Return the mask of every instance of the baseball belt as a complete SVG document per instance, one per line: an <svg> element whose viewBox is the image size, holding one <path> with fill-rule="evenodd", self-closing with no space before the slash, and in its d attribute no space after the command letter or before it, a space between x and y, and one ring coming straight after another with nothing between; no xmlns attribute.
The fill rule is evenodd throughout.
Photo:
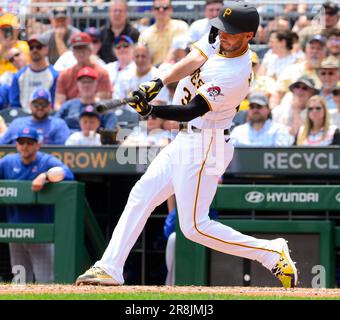
<svg viewBox="0 0 340 320"><path fill-rule="evenodd" d="M187 131L188 129L188 123L186 122L180 122L179 126L179 130L182 131ZM198 132L198 133L202 131L204 129L200 129L194 126L191 126L192 131L194 132ZM224 131L223 131L225 136L228 135L230 135L230 130L228 129L224 129Z"/></svg>

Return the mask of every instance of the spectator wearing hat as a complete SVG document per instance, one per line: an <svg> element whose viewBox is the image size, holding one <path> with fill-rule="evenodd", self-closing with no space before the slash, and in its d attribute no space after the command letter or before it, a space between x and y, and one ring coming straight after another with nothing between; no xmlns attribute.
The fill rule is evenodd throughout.
<svg viewBox="0 0 340 320"><path fill-rule="evenodd" d="M322 84L320 92L320 95L324 97L326 101L327 106L329 110L336 109L336 106L333 100L332 92L340 78L340 61L333 56L329 56L321 62L320 68L319 66L318 70L318 74Z"/></svg>
<svg viewBox="0 0 340 320"><path fill-rule="evenodd" d="M336 86L333 90L332 92L333 100L337 108L329 110L330 116L330 123L334 125L339 129L340 129L340 81L339 81Z"/></svg>
<svg viewBox="0 0 340 320"><path fill-rule="evenodd" d="M67 51L70 44L70 39L73 34L81 32L79 30L71 25L71 19L69 11L66 7L56 7L51 11L50 18L52 29L47 31L41 35L46 43L47 43L49 48L48 57L50 64L54 65L58 59L63 53Z"/></svg>
<svg viewBox="0 0 340 320"><path fill-rule="evenodd" d="M171 47L172 43L174 37L179 36L183 36L187 34L188 30L188 24L184 21L176 19L172 19L171 17L173 13L173 8L171 4L171 0L154 0L153 3L152 15L154 16L155 20L155 24L145 29L141 34L137 41L148 45L149 48L153 57L153 64L158 65L164 61Z"/></svg>
<svg viewBox="0 0 340 320"><path fill-rule="evenodd" d="M289 85L296 81L299 78L305 75L313 79L315 86L321 88L321 82L318 75L317 70L320 66L323 59L326 58L327 51L326 48L326 37L319 35L315 35L310 38L307 43L304 50L304 59L294 64L287 67L281 74L278 79L275 87L280 97L280 101L285 93L286 94L289 90Z"/></svg>
<svg viewBox="0 0 340 320"><path fill-rule="evenodd" d="M98 57L97 53L101 45L100 36L100 30L93 27L88 27L84 32L88 34L91 38L91 42L90 47L92 51L92 55L90 57L91 62L97 63L99 65L104 68L105 68L106 65L104 61ZM58 59L54 65L54 68L58 71L62 71L72 67L73 66L77 64L77 61L74 55L72 50L67 50L69 51L64 52Z"/></svg>
<svg viewBox="0 0 340 320"><path fill-rule="evenodd" d="M50 116L51 109L51 99L50 92L43 88L37 88L33 93L30 99L30 110L32 115L24 117L18 117L12 121L4 135L0 141L1 144L14 144L18 133L21 128L26 127L34 128L38 132L39 138L39 143L49 145L49 144L60 145L64 144L70 133L69 129L64 120L56 118Z"/></svg>
<svg viewBox="0 0 340 320"><path fill-rule="evenodd" d="M339 27L339 7L337 3L335 2L329 1L325 1L327 2L324 2L322 6L323 6L325 18L325 23L324 27L329 31L335 28Z"/></svg>
<svg viewBox="0 0 340 320"><path fill-rule="evenodd" d="M112 46L118 36L127 35L136 43L139 37L139 31L135 28L131 24L128 19L128 8L126 0L113 0L110 7L109 12L109 16L110 24L102 28L101 31L102 45L99 51L99 57L106 63L113 62L117 60L117 58L112 50Z"/></svg>
<svg viewBox="0 0 340 320"><path fill-rule="evenodd" d="M271 112L269 106L269 101L266 95L254 91L248 98L249 104L248 114L246 123L236 126L232 131L230 137L234 146L287 146L293 144L293 137L290 135L286 126L273 122L271 118Z"/></svg>
<svg viewBox="0 0 340 320"><path fill-rule="evenodd" d="M73 53L77 61L75 65L61 72L58 79L56 93L56 98L55 109L59 110L61 106L65 101L79 97L79 93L77 83L77 75L80 69L87 66L96 70L97 76L96 97L99 99L108 99L112 97L112 93L109 75L107 71L94 62L92 62L90 58L92 54L91 45L91 37L87 34L83 32L72 35L70 42Z"/></svg>
<svg viewBox="0 0 340 320"><path fill-rule="evenodd" d="M298 131L295 144L299 146L315 146L336 145L340 145L340 130L334 125L330 124L330 117L326 102L324 98L319 95L315 95L310 98L307 103L307 113L304 122L303 126L300 127Z"/></svg>
<svg viewBox="0 0 340 320"><path fill-rule="evenodd" d="M56 117L61 118L65 120L72 133L81 130L79 122L80 115L87 105L95 105L96 101L96 95L98 83L98 73L96 69L89 67L83 67L78 71L77 76L76 83L79 94L79 98L75 98L65 102L60 109L55 115ZM101 120L101 127L107 129L114 129L117 124L117 120L113 110L100 116Z"/></svg>
<svg viewBox="0 0 340 320"><path fill-rule="evenodd" d="M81 130L73 133L69 137L66 141L64 145L71 146L69 145L97 146L101 146L100 134L96 132L100 128L101 120L100 115L96 111L94 105L87 105L80 114L79 118L79 122Z"/></svg>
<svg viewBox="0 0 340 320"><path fill-rule="evenodd" d="M44 189L46 183L48 182L46 172L53 167L61 167L65 173L64 180L74 180L74 176L70 169L54 156L46 153L40 152L39 134L34 128L28 127L24 127L17 132L15 140L17 153L4 156L0 161L0 179L4 179L22 181L32 181L31 187L34 192L38 192ZM54 281L54 244L48 243L29 243L22 242L18 243L9 243L10 257L12 267L19 265L23 266L25 270L25 283L30 283L34 281L38 283L49 283ZM36 223L54 223L54 208L50 205L22 205L18 206L12 205L6 208L7 218L7 222L15 224Z"/></svg>
<svg viewBox="0 0 340 320"><path fill-rule="evenodd" d="M313 80L307 76L302 76L289 86L290 92L286 94L284 98L282 99L281 104L272 109L272 114L273 120L286 126L289 127L291 135L295 136L305 117L306 113L306 104L309 98L314 95L319 93L319 90L317 89Z"/></svg>
<svg viewBox="0 0 340 320"><path fill-rule="evenodd" d="M41 37L33 35L28 41L30 52L31 64L24 67L14 75L10 91L10 103L11 107L23 108L25 111L30 112L30 98L34 90L41 87L49 90L52 100L52 107L54 102L57 79L58 77L58 73L53 66L49 64L47 57L48 51L47 42Z"/></svg>
<svg viewBox="0 0 340 320"><path fill-rule="evenodd" d="M120 82L121 78L124 73L135 73L136 66L133 60L134 41L128 36L123 35L117 38L113 46L113 49L117 58L117 60L113 62L107 64L105 69L108 71L110 78L113 94L115 90L115 85Z"/></svg>
<svg viewBox="0 0 340 320"><path fill-rule="evenodd" d="M210 31L211 26L208 20L217 17L220 10L223 6L223 0L207 0L205 1L204 10L204 17L203 19L199 19L193 22L190 26L188 32L188 36L190 40L191 44L197 41Z"/></svg>
<svg viewBox="0 0 340 320"><path fill-rule="evenodd" d="M327 1L322 4L320 10L320 14L318 15L319 19L313 19L310 25L300 30L299 35L299 40L302 49L304 47L307 41L310 37L314 35L321 34L326 37L328 37L330 32L335 28L339 28L339 8L337 3L331 1Z"/></svg>
<svg viewBox="0 0 340 320"><path fill-rule="evenodd" d="M0 16L0 76L7 71L14 73L18 71L11 61L9 61L7 57L8 51L13 48L19 49L26 57L27 61L30 61L29 52L29 48L26 41L18 40L19 33L20 29L20 25L17 17L10 13L6 13Z"/></svg>
<svg viewBox="0 0 340 320"><path fill-rule="evenodd" d="M23 67L27 65L27 58L25 54L20 50L17 48L12 48L7 51L6 58L9 62L13 64L17 71L21 70ZM11 71L5 71L0 77L0 84L11 86L13 79L14 73Z"/></svg>

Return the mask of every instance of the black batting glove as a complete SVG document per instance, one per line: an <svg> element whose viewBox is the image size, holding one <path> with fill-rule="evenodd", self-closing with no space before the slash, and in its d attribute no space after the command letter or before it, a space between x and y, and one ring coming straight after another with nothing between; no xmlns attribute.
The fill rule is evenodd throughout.
<svg viewBox="0 0 340 320"><path fill-rule="evenodd" d="M140 114L141 116L146 117L151 114L153 107L150 105L149 104L146 98L145 93L140 91L141 90L137 90L130 93L130 97L132 98L136 97L136 101L138 98L138 101L134 102L129 102L128 104Z"/></svg>
<svg viewBox="0 0 340 320"><path fill-rule="evenodd" d="M155 98L163 87L164 85L161 79L160 78L156 78L144 83L143 83L139 85L139 90L136 91L142 91L145 95L147 102L149 102Z"/></svg>

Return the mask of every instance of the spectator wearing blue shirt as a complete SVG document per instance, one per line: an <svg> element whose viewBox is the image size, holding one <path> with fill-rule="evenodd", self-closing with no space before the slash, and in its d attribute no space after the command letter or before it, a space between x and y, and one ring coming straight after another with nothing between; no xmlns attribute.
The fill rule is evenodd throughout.
<svg viewBox="0 0 340 320"><path fill-rule="evenodd" d="M88 105L95 105L96 97L96 93L98 74L94 68L88 67L84 67L80 69L77 75L77 86L79 94L79 98L72 99L65 102L55 115L55 117L64 119L72 133L76 132L81 130L79 121L80 119L80 115ZM117 125L117 119L115 114L112 110L100 116L101 123L100 126L101 128L110 129L114 129Z"/></svg>
<svg viewBox="0 0 340 320"><path fill-rule="evenodd" d="M46 172L53 167L62 167L65 175L63 180L74 180L73 173L60 160L53 156L39 151L40 145L38 141L39 137L38 132L33 128L25 127L17 133L16 145L17 153L7 155L0 160L0 179L21 180L25 180L32 181L32 190L37 192L43 189L45 184L48 182ZM11 263L12 267L18 265L24 266L26 273L26 282L31 282L35 281L41 283L53 282L54 274L53 270L54 262L54 245L49 243L45 244L35 243L9 243ZM17 206L13 205L7 207L7 221L10 223L54 223L54 217L53 206L47 205L37 206L27 205Z"/></svg>
<svg viewBox="0 0 340 320"><path fill-rule="evenodd" d="M31 116L21 117L17 118L11 122L5 134L0 140L0 144L14 144L17 138L17 135L20 129L24 127L31 127L37 129L39 136L39 143L44 144L48 144L63 145L70 134L70 130L64 120L49 116L51 109L51 97L49 91L42 88L38 88L33 93L31 99L30 106L32 114Z"/></svg>
<svg viewBox="0 0 340 320"><path fill-rule="evenodd" d="M255 92L248 96L249 106L247 122L241 125L236 126L232 131L230 137L234 146L287 146L292 145L294 141L294 137L289 134L288 128L283 125L273 122L271 118L271 111L270 111L268 98L264 94Z"/></svg>
<svg viewBox="0 0 340 320"><path fill-rule="evenodd" d="M29 105L30 97L35 89L42 87L49 91L52 98L52 104L53 106L58 75L58 73L51 64L50 66L47 59L48 51L47 42L43 38L32 35L28 42L30 51L31 64L23 68L14 75L10 92L10 103L11 107L22 107L25 111L30 112Z"/></svg>

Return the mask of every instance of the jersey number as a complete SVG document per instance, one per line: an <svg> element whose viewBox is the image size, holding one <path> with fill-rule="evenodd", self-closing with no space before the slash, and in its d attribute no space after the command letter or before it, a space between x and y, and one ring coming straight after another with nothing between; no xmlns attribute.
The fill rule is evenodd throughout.
<svg viewBox="0 0 340 320"><path fill-rule="evenodd" d="M202 70L198 69L193 73L193 74L191 78L191 82L197 89L201 87L204 83L205 82L201 79L200 78L200 71Z"/></svg>
<svg viewBox="0 0 340 320"><path fill-rule="evenodd" d="M191 101L192 95L188 88L184 87L183 90L185 94L183 98L181 100L182 105L186 105L187 104Z"/></svg>

